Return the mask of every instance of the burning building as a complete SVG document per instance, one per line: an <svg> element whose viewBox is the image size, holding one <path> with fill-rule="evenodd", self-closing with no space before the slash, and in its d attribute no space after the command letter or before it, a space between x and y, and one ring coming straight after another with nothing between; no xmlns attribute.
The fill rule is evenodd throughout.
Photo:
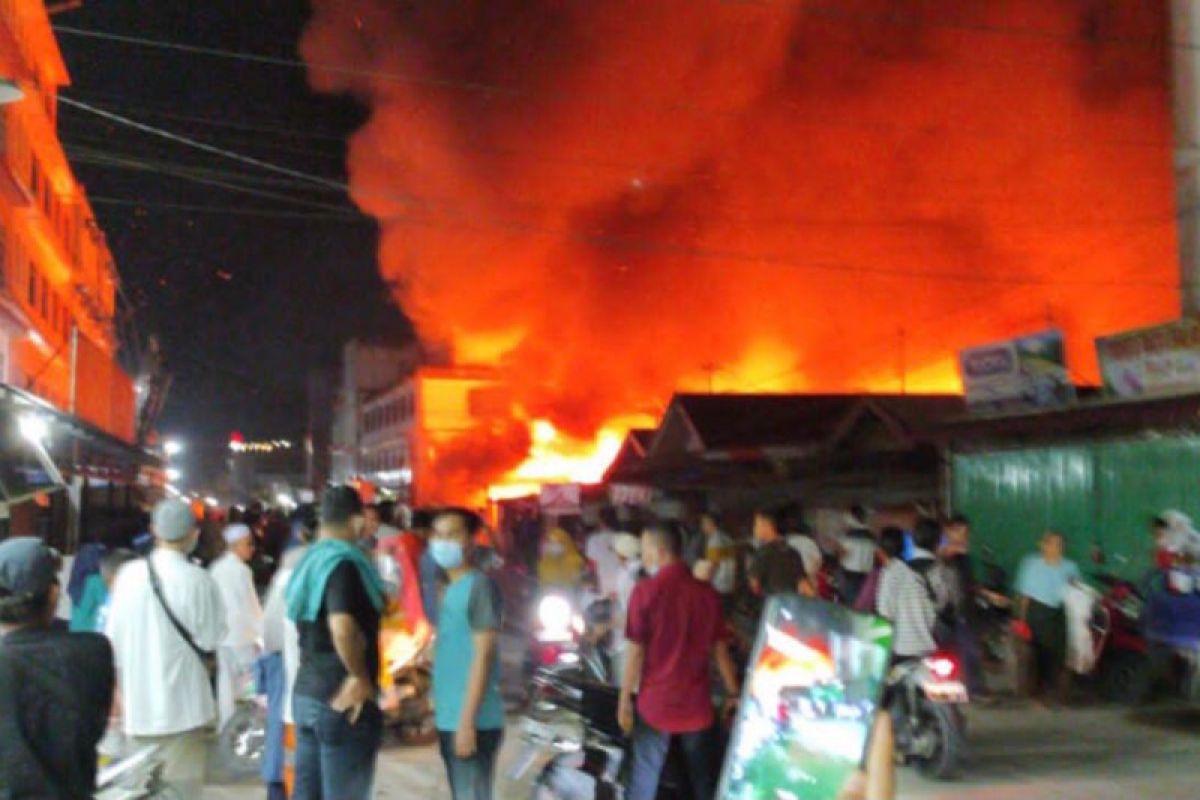
<svg viewBox="0 0 1200 800"><path fill-rule="evenodd" d="M352 142L349 164L354 199L381 224L380 265L424 338L450 346L457 363L500 370L523 433L489 420L445 449L464 458L476 484L525 475L576 477L620 443L623 430L654 420L673 391L957 391L956 348L1050 326L1066 330L1073 373L1095 380L1094 335L1175 316L1179 306L1166 5L1142 0L819 0L741 4L722 0L615 0L599 3L499 0L400 4L386 0L318 0L301 46L317 90L352 93L371 106L371 117Z"/></svg>

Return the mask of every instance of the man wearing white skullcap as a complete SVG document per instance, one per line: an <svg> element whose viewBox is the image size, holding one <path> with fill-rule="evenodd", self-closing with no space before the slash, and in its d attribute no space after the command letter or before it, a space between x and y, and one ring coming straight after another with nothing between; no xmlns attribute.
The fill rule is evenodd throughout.
<svg viewBox="0 0 1200 800"><path fill-rule="evenodd" d="M254 540L250 528L242 524L234 524L225 528L223 535L227 551L211 565L210 571L219 589L226 615L227 633L218 651L219 674L218 687L219 726L223 727L235 711L238 688L251 670L258 655L263 613L255 587L252 572L247 563L254 555Z"/></svg>

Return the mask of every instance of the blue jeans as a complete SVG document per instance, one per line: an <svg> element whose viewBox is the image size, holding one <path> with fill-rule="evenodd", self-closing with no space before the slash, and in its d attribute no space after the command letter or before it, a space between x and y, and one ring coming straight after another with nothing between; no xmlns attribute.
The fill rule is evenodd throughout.
<svg viewBox="0 0 1200 800"><path fill-rule="evenodd" d="M711 800L715 797L720 766L715 726L697 733L671 734L654 729L639 718L635 726L632 744L632 761L627 800L655 800L673 738L679 744L687 772L687 782L691 788L691 795L694 800Z"/></svg>
<svg viewBox="0 0 1200 800"><path fill-rule="evenodd" d="M453 800L492 800L496 757L500 748L502 737L502 730L478 730L476 737L476 753L467 759L458 758L454 751L455 732L439 731L439 748L447 773Z"/></svg>
<svg viewBox="0 0 1200 800"><path fill-rule="evenodd" d="M383 722L381 710L373 702L365 705L357 722L351 725L346 716L333 711L327 703L316 699L297 695L293 699L296 739L294 800L370 800L373 788L377 754L382 740Z"/></svg>

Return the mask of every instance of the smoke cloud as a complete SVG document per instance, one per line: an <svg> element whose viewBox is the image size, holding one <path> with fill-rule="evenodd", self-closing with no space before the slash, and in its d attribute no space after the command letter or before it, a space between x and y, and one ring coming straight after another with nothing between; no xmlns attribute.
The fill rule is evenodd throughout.
<svg viewBox="0 0 1200 800"><path fill-rule="evenodd" d="M1075 373L1094 377L1093 336L1174 316L1179 307L1164 4L1132 0L532 0L313 0L314 13L301 45L317 90L354 93L371 105L372 117L352 141L349 165L355 201L382 222L381 269L398 286L396 298L426 338L451 344L459 362L501 365L524 411L586 435L615 414L659 410L672 390L943 390L956 388L956 348L1054 325L1066 329Z"/></svg>

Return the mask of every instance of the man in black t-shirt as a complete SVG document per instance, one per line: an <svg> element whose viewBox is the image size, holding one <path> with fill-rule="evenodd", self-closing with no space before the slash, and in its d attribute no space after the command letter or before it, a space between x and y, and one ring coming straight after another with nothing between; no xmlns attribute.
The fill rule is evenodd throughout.
<svg viewBox="0 0 1200 800"><path fill-rule="evenodd" d="M106 637L91 633L70 633L52 624L59 594L54 553L36 538L12 538L0 544L0 797L73 799L93 796L97 760L96 747L107 725L115 681L113 652Z"/></svg>
<svg viewBox="0 0 1200 800"><path fill-rule="evenodd" d="M357 491L345 486L328 489L322 500L319 540L309 548L289 582L287 596L289 617L296 621L299 636L300 664L294 689L293 708L297 738L294 800L366 800L372 795L376 757L382 738L382 715L377 703L380 662L378 636L384 600L383 585L370 560L356 545L363 526L363 505Z"/></svg>

